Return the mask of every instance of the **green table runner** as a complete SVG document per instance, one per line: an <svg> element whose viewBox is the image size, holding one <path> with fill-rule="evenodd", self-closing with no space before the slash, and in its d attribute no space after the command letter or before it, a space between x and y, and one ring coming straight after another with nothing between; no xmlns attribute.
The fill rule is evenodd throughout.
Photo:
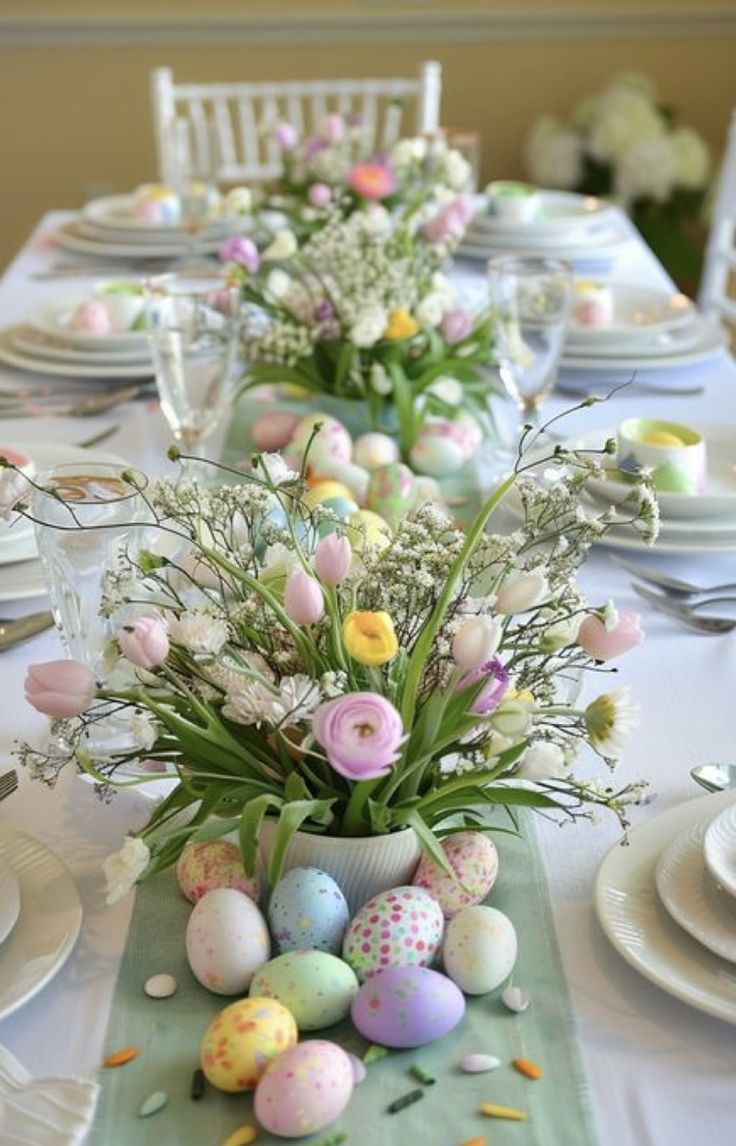
<svg viewBox="0 0 736 1146"><path fill-rule="evenodd" d="M369 1066L367 1079L357 1088L344 1115L328 1129L299 1141L315 1145L339 1129L347 1134L346 1146L457 1146L479 1135L491 1146L591 1146L595 1138L542 866L533 837L532 820L526 817L525 837L499 836L497 842L501 857L500 876L488 902L510 915L519 935L519 956L513 982L531 992L532 1006L519 1016L505 1009L497 993L468 1000L467 1013L458 1027L438 1043L415 1050L395 1052ZM141 1048L140 1056L121 1068L101 1071L102 1094L91 1142L94 1146L219 1146L238 1125L253 1122L251 1097L227 1095L208 1087L204 1098L193 1102L188 1093L202 1035L214 1014L234 999L212 995L198 984L188 967L183 940L191 907L178 891L173 873L166 872L138 890L128 943L122 962L106 1040L106 1054L130 1044ZM389 1102L420 1085L408 1072L412 1063L421 1063L437 1080L417 1103L392 1116L384 1111ZM305 1037L332 1039L348 1050L362 1056L367 1044L347 1022ZM142 985L150 975L162 971L174 974L180 983L176 995L163 1001L145 996ZM501 1058L501 1067L489 1074L465 1075L457 1066L468 1053L487 1053ZM512 1106L528 1112L529 1120L520 1124L489 1119L478 1113L483 1101ZM154 1090L168 1093L168 1106L148 1119L137 1116L141 1104ZM540 1081L529 1081L509 1065L515 1057L530 1058L545 1070ZM285 1142L261 1131L256 1146Z"/></svg>

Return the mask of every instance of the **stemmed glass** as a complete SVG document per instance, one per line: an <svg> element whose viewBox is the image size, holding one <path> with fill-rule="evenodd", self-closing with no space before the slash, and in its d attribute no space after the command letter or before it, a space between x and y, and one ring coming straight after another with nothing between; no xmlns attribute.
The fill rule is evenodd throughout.
<svg viewBox="0 0 736 1146"><path fill-rule="evenodd" d="M172 273L148 280L144 285L145 316L161 407L176 440L186 452L200 455L202 447L232 406L240 370L239 345L240 321L238 288L219 275L199 275L188 273Z"/></svg>
<svg viewBox="0 0 736 1146"><path fill-rule="evenodd" d="M195 254L197 237L211 221L219 196L215 177L217 141L211 124L206 124L203 130L204 139L198 147L194 123L183 117L178 117L172 122L169 144L170 181L179 196L182 226L188 237L190 255Z"/></svg>
<svg viewBox="0 0 736 1146"><path fill-rule="evenodd" d="M492 258L488 263L489 289L494 328L495 348L500 376L506 390L521 412L523 423L538 424L540 407L555 385L573 297L573 279L571 265L561 260L532 256L504 255Z"/></svg>

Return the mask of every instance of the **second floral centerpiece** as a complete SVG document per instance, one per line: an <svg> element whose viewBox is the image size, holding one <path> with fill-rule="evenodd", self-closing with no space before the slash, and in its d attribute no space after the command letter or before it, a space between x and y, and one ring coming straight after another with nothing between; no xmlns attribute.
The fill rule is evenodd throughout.
<svg viewBox="0 0 736 1146"><path fill-rule="evenodd" d="M438 840L457 830L498 828L500 811L524 805L573 817L601 804L623 816L624 805L641 794L638 784L617 790L573 773L573 762L585 746L613 765L635 718L626 690L607 691L579 707L575 699L580 676L640 641L637 616L617 613L611 602L589 603L575 583L576 569L591 542L606 532L611 514L581 514L578 493L601 472L596 458L557 451L547 462L565 464L566 479L545 490L519 466L491 495L466 534L430 503L401 520L393 534L369 538L324 507L307 504L303 475L290 471L278 455L258 456L253 474L216 488L163 482L139 491L151 514L138 545L107 576L103 608L112 635L105 681L72 660L31 667L26 692L33 706L59 720L53 756L26 747L22 754L36 776L52 783L64 763L76 761L104 787L140 782L167 770L176 785L109 868L116 893L173 862L188 841L238 831L245 870L254 871L265 818L270 822L269 876L275 882L295 831L323 843L413 831L419 846L448 868ZM118 729L122 715L130 716L131 747L105 759L89 755L87 734L113 707ZM487 531L494 512L513 487L523 521L508 537ZM632 524L649 536L656 530L656 512L648 493L635 488L628 499ZM16 480L11 499L23 495Z"/></svg>

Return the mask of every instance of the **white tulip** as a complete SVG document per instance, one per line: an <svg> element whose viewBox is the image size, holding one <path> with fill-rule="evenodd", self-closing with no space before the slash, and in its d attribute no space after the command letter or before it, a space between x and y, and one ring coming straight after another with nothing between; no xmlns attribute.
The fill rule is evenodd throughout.
<svg viewBox="0 0 736 1146"><path fill-rule="evenodd" d="M262 252L262 259L265 261L271 261L284 260L288 259L294 255L298 246L296 238L291 230L285 228L278 231L270 245Z"/></svg>
<svg viewBox="0 0 736 1146"><path fill-rule="evenodd" d="M105 859L103 863L103 870L106 880L106 902L109 906L121 898L131 889L150 862L150 849L139 837L128 836L121 850Z"/></svg>
<svg viewBox="0 0 736 1146"><path fill-rule="evenodd" d="M564 753L559 746L548 741L533 741L529 746L523 757L521 765L516 774L517 777L535 781L543 781L563 778L566 773L566 762Z"/></svg>
<svg viewBox="0 0 736 1146"><path fill-rule="evenodd" d="M511 580L505 582L498 591L496 603L496 610L503 614L523 613L538 606L550 596L550 589L546 575L540 569L527 572L523 572Z"/></svg>
<svg viewBox="0 0 736 1146"><path fill-rule="evenodd" d="M486 616L477 616L465 622L454 635L452 643L453 658L460 668L469 671L479 668L491 660L500 644L502 633L499 623Z"/></svg>

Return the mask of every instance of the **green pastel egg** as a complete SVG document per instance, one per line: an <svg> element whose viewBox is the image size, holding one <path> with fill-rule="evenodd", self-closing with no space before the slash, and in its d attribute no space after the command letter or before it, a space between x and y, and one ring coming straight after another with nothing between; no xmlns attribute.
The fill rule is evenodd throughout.
<svg viewBox="0 0 736 1146"><path fill-rule="evenodd" d="M278 1000L293 1016L300 1031L319 1030L337 1023L347 1016L359 985L355 973L343 960L327 952L316 950L294 950L286 952L265 964L254 977L250 985L250 997L266 997Z"/></svg>

